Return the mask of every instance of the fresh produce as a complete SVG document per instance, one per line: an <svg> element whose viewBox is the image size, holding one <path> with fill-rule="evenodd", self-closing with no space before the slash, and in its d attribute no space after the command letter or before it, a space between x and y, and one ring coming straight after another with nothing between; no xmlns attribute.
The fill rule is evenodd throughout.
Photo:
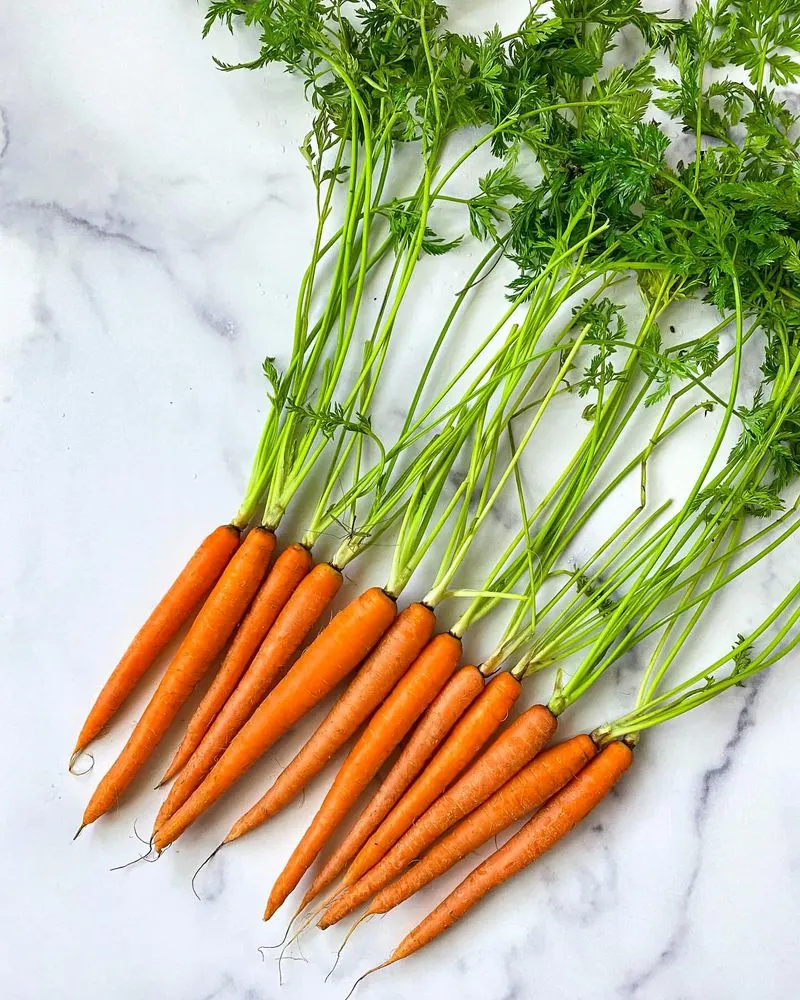
<svg viewBox="0 0 800 1000"><path fill-rule="evenodd" d="M295 38L270 51L270 57L306 74L312 80L317 115L304 147L315 188L318 220L311 260L301 283L291 359L283 375L269 357L263 367L272 389L272 408L263 429L245 498L233 526L247 525L262 500L266 504L261 526L272 540L288 505L328 449L333 452L303 544L310 550L321 531L335 519L330 498L355 454L354 481L360 480L361 438L371 436L367 415L399 311L421 252L437 256L456 245L441 240L427 225L432 180L449 134L466 124L481 124L489 108L489 97L475 93L471 96L472 116L465 120L457 108L447 111L434 95L442 82L430 74L430 63L418 57L434 38L441 11L431 6L432 18L394 25L382 54L370 48L382 27L375 24L357 41L345 29L335 46L319 55L308 36L305 51ZM229 715L226 730L238 730L258 703L337 593L341 567L329 566L307 573L303 595L313 588L313 600L303 601L305 629L298 628L296 605L289 609L293 627L290 642L272 643L258 662L234 726ZM187 734L166 774L171 777L183 768L247 671L246 657L258 640L267 641L276 619L255 614L248 621L247 636L237 646L190 723ZM372 334L362 344L359 370L342 403L335 402L353 346L368 274L393 249L396 254ZM422 175L412 198L380 202L398 137L421 145ZM89 823L117 799L164 732L136 752L134 769L128 755L106 778L85 818ZM361 69L378 75L391 72L402 87L394 102L375 94L371 85L357 88L349 70L355 40L362 57ZM345 223L326 241L325 235L336 188L347 180ZM127 691L145 668L142 657L123 670ZM184 597L180 606L189 608L180 620L172 616L163 646L195 607ZM321 282L327 300L317 321L312 320L312 305ZM421 115L416 103L420 92L427 93L437 107ZM181 694L187 696L205 670L187 675ZM335 249L337 258L331 279L320 264ZM233 630L224 633L204 669L209 668ZM190 777L169 808L182 801L196 779ZM409 411L408 428L425 383L425 374ZM404 440L387 459L389 471L406 445ZM307 28L318 44L321 14ZM382 510L383 530L392 525L392 514ZM123 691L119 677L113 683L119 702ZM409 475L422 476L424 462L420 462ZM512 192L507 188L495 194L495 202ZM398 505L406 482L392 496ZM319 59L326 63L326 73L319 73ZM171 721L185 696L166 720ZM413 428L421 435L420 420Z"/></svg>
<svg viewBox="0 0 800 1000"><path fill-rule="evenodd" d="M345 746L348 752L270 892L264 919L272 917L320 857L297 911L331 891L306 921L329 927L367 902L361 921L405 902L516 821L527 821L409 933L380 969L418 951L565 837L601 803L631 765L642 732L698 706L787 656L798 644L799 586L704 670L680 679L692 636L715 614L717 598L755 566L782 556L798 528L800 469L800 178L795 120L775 88L799 78L796 4L701 0L691 18L666 20L627 0L535 2L517 30L466 37L448 29L445 9L430 0L218 0L205 23L259 32L260 52L247 68L281 67L302 78L314 118L303 148L312 181L317 220L309 264L301 280L290 356L263 363L271 401L241 509L203 543L131 644L80 732L75 755L97 736L181 628L192 623L126 746L91 798L81 829L117 804L202 678L222 659L161 782L173 781L154 823L152 845L158 854L175 841L304 716L342 685L322 723L222 842L228 845L284 810ZM387 359L404 336L404 304L429 292L439 256L470 252L473 272L455 286L446 317L424 315L415 334L430 344L400 427L385 433L374 413ZM549 746L563 715L642 642L650 651L634 706L610 724ZM380 543L393 546L390 573L357 595L306 645L342 587L345 569ZM697 446L692 472L654 499L651 468L666 442L685 437ZM466 643L480 622L503 611L502 632L489 656L461 666ZM553 473L548 421L561 407L581 430ZM478 564L501 499L516 509L487 571ZM310 508L304 529L275 555L278 528L301 495ZM500 297L475 345L460 342L478 296ZM551 696L513 717L530 678L553 670ZM689 334L673 329L673 308L689 302L695 318ZM754 355L763 361L755 393L747 397L745 371ZM614 53L622 33L642 51L622 62ZM675 122L690 138L679 161L670 140ZM361 797L396 751L396 758L366 803ZM496 160L474 187L470 178L491 151ZM319 554L335 528L345 533L336 551ZM330 843L359 803L360 812L335 848ZM412 581L422 599L405 604Z"/></svg>
<svg viewBox="0 0 800 1000"><path fill-rule="evenodd" d="M209 728L228 701L242 676L251 667L257 652L260 660L268 660L269 664L265 685L270 685L286 656L286 650L298 647L338 591L341 581L339 576L327 573L325 567L314 567L310 551L305 545L294 543L280 553L248 610L205 696L190 720L182 743L161 780L161 785L175 776L187 762ZM292 618L294 636L289 638L283 635L280 642L273 629L278 617L305 579L313 573L313 596L302 603L307 614ZM275 644L282 650L270 659L269 651ZM261 673L259 666L253 666L253 674Z"/></svg>
<svg viewBox="0 0 800 1000"><path fill-rule="evenodd" d="M71 765L82 752L105 728L143 676L209 594L240 544L240 526L231 524L218 527L204 540L140 630L105 684L82 727L72 755Z"/></svg>
<svg viewBox="0 0 800 1000"><path fill-rule="evenodd" d="M599 728L593 735L594 743L601 748L595 757L536 813L521 830L481 864L412 931L403 940L384 965L389 965L416 952L456 922L488 893L530 865L561 840L603 800L633 762L634 735L705 703L733 685L739 684L791 653L800 641L797 625L800 614L799 585L746 637L740 637L733 649L707 668L649 702L642 702L638 708L616 722ZM778 630L754 656L753 643L777 622ZM478 817L474 813L461 827L474 825ZM714 672L730 664L723 677ZM497 808L502 795L491 806ZM459 828L458 835L465 836L464 830Z"/></svg>
<svg viewBox="0 0 800 1000"><path fill-rule="evenodd" d="M431 466L425 463L403 515L392 572L383 590L373 590L392 606L381 634L391 625L395 615L394 601L403 591L415 569L445 525L455 516L454 538L463 539L462 553L446 557L449 563L461 561L517 463L559 381L554 381L505 470L491 490L489 478L479 487L484 470L492 471L499 441L530 386L520 359L522 347L532 344L513 328L505 350L501 352L492 371L502 371L501 364L509 366L502 403L490 421L485 420L487 403L497 388L493 378L472 403L467 402L439 431L427 452L436 459ZM154 842L158 850L164 847L226 790L295 721L327 693L370 652L380 638L379 633L355 656L346 658L348 631L343 631L319 657L319 665L313 658L331 632L333 622L314 642L253 715L215 764L202 774L191 796L156 831ZM411 665L420 632L417 628L410 644L405 636L402 660L390 664L393 673L401 674L410 667L400 683L417 692L405 730L391 728L395 747L457 666L461 650L460 640L448 633L436 636ZM456 456L469 435L474 435L470 473L441 513L436 514L439 498ZM378 536L386 509L395 510L381 493L373 498L360 533L359 547L365 547ZM350 712L347 726L340 724L345 713L339 712L329 730L339 746L378 703L373 689L365 710L362 696L359 714ZM392 654L393 641L364 667L368 677L381 668L387 650ZM577 338L560 369L564 370L580 347L583 338ZM422 603L432 611L445 595L429 597ZM433 624L432 615L423 615L422 630L428 630ZM357 545L349 539L343 547L351 554ZM478 509L470 522L467 517L474 503ZM406 488L393 494L405 501ZM335 744L328 743L327 757L335 751ZM292 691L291 699L283 700L283 690ZM367 685L359 680L356 690L362 692ZM333 561L346 562L344 553ZM333 621L341 621L349 607ZM471 386L467 400L477 391ZM366 478L375 479L371 469ZM389 712L385 701L382 711Z"/></svg>
<svg viewBox="0 0 800 1000"><path fill-rule="evenodd" d="M232 558L179 648L121 754L96 790L85 810L81 827L91 824L116 804L162 737L197 683L219 654L246 611L266 573L275 543L274 535L261 527L249 533Z"/></svg>
<svg viewBox="0 0 800 1000"><path fill-rule="evenodd" d="M610 646L600 633L566 687L575 683L567 695L558 676L553 696L547 706L533 706L509 727L454 785L445 791L423 811L410 795L374 834L347 871L341 892L337 893L320 922L327 927L379 892L367 914L386 912L387 902L396 905L496 834L546 801L558 788L559 767L553 768L551 759L567 762L586 756L588 736L537 755L543 744L539 737L540 719L549 721L548 736L554 732L559 715L601 677L610 666L657 627L663 630L643 682L643 691L651 690L654 667L679 623L686 620L656 676L663 677L720 589L771 553L777 541L769 533L783 540L800 527L800 522L792 510L788 525L776 521L768 534L762 529L743 539L738 525L731 544L720 558L714 545L697 570L693 568L674 590L683 591L673 610L659 618L658 598L649 615L641 614L645 599L656 592L648 576L640 577L617 605L610 601L606 587L598 594L606 619L626 605L637 620L658 618L650 627L621 626L619 632L627 638ZM422 861L402 874L408 866L449 829L448 835L422 857ZM732 569L735 556L748 551L749 559ZM529 654L521 662L522 675L536 659ZM630 554L622 551L619 565L630 565ZM526 736L530 725L535 727L533 739ZM397 884L388 885L400 874Z"/></svg>

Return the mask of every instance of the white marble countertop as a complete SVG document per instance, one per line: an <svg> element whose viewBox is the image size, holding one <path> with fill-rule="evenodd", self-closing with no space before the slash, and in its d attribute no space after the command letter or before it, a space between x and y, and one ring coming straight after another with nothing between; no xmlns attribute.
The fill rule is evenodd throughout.
<svg viewBox="0 0 800 1000"><path fill-rule="evenodd" d="M198 880L202 903L190 891L191 874L224 829L300 741L306 725L264 760L220 808L157 863L109 871L140 853L132 823L148 831L159 800L149 789L166 749L117 814L71 841L97 773L73 778L65 761L90 698L157 595L202 535L236 508L265 402L259 362L267 352L285 356L294 298L313 220L303 164L296 151L306 110L297 82L283 75L218 74L199 35L201 10L189 0L116 4L3 4L0 37L0 494L0 645L3 661L0 894L0 995L8 1000L263 1000L344 996L356 974L380 959L423 912L424 902L412 901L355 938L331 982L322 983L342 936L336 931L306 936L303 961L286 962L282 992L272 952L264 961L256 948L276 941L284 928L259 921L268 888L324 790L319 782L281 817L217 860ZM745 1000L793 1000L800 975L800 773L792 763L800 700L796 661L647 738L618 794L553 854L498 893L436 946L363 985L363 997L480 1000ZM796 576L796 563L766 567L749 582L744 604L753 622ZM98 770L112 762L147 695L143 690L97 749ZM415 351L400 349L394 378ZM355 580L373 579L371 564Z"/></svg>

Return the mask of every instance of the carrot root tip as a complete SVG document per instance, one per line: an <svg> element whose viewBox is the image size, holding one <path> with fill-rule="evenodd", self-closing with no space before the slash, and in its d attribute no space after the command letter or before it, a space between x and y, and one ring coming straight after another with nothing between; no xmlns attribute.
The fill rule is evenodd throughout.
<svg viewBox="0 0 800 1000"><path fill-rule="evenodd" d="M72 839L73 843L78 837L87 824L83 823L82 823L77 830L75 834Z"/></svg>
<svg viewBox="0 0 800 1000"><path fill-rule="evenodd" d="M285 945L291 929L291 922L287 927L281 940L273 945L263 945L258 948L259 952L281 948Z"/></svg>
<svg viewBox="0 0 800 1000"><path fill-rule="evenodd" d="M198 901L202 901L202 898L197 891L195 887L195 882L201 870L214 858L224 845L222 841L200 865L196 870L192 878L191 883L192 892L193 892Z"/></svg>
<svg viewBox="0 0 800 1000"><path fill-rule="evenodd" d="M68 766L69 773L75 776L81 776L87 774L93 769L95 762L94 756L83 748L76 748L71 755ZM89 760L88 766L82 770L75 770L75 764L84 754Z"/></svg>
<svg viewBox="0 0 800 1000"><path fill-rule="evenodd" d="M368 976L386 967L391 964L393 960L391 958L379 965L368 970L356 979L347 995L345 996L344 1000L349 1000L359 984Z"/></svg>
<svg viewBox="0 0 800 1000"><path fill-rule="evenodd" d="M299 943L299 938L307 927L310 921L306 921L290 939L284 944L277 960L278 964L279 978L279 982L281 986L283 985L282 970L282 963L285 959L297 961L301 960L305 962L308 961L302 953ZM286 952L294 942L298 942L298 946L299 956L287 956ZM287 928L287 932L292 927L293 920Z"/></svg>
<svg viewBox="0 0 800 1000"><path fill-rule="evenodd" d="M149 863L157 861L160 855L150 858L151 848L149 848L146 852L131 860L123 864L110 868L109 871L114 871L123 870L136 864L142 861Z"/></svg>
<svg viewBox="0 0 800 1000"><path fill-rule="evenodd" d="M353 934L359 925L361 923L367 918L368 914L364 914L357 920L353 924L348 931L339 948L333 965L326 976L324 980L326 983L335 970L339 962L344 949Z"/></svg>

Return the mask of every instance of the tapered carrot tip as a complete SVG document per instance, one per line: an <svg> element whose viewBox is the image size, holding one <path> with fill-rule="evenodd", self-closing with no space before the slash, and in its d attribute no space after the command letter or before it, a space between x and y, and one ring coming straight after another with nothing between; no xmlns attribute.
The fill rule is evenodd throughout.
<svg viewBox="0 0 800 1000"><path fill-rule="evenodd" d="M159 782L156 788L160 788L168 782L172 778L178 774L182 769L182 763L179 753L176 753L172 760Z"/></svg>
<svg viewBox="0 0 800 1000"><path fill-rule="evenodd" d="M73 837L73 842L76 840L86 825L85 823L82 823Z"/></svg>
<svg viewBox="0 0 800 1000"><path fill-rule="evenodd" d="M280 903L276 902L271 896L267 904L263 917L263 921L268 921L272 917L279 907Z"/></svg>
<svg viewBox="0 0 800 1000"><path fill-rule="evenodd" d="M312 886L304 895L299 908L301 910L305 909L318 895L318 891L315 891L312 884Z"/></svg>

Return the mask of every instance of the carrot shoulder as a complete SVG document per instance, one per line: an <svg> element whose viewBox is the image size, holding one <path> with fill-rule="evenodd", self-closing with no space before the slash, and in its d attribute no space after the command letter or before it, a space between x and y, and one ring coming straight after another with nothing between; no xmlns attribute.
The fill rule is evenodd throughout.
<svg viewBox="0 0 800 1000"><path fill-rule="evenodd" d="M415 603L403 610L361 667L345 692L319 727L259 801L235 823L225 839L226 844L245 834L278 813L297 796L313 777L325 767L333 756L375 710L416 658L430 638L435 624L434 613L423 604Z"/></svg>
<svg viewBox="0 0 800 1000"><path fill-rule="evenodd" d="M209 688L188 724L186 732L179 748L161 780L162 784L178 773L187 762L219 712L224 706L283 608L301 581L312 568L312 556L305 546L294 544L289 546L279 555L263 583L235 636L225 657Z"/></svg>
<svg viewBox="0 0 800 1000"><path fill-rule="evenodd" d="M395 601L379 588L370 588L336 615L250 717L202 783L174 815L159 828L154 838L154 846L159 850L171 843L200 815L234 784L281 736L318 703L367 656L396 617Z"/></svg>
<svg viewBox="0 0 800 1000"><path fill-rule="evenodd" d="M539 858L561 840L603 800L632 763L633 753L623 742L614 742L606 747L504 845L481 864L413 930L406 936L389 958L390 963L407 957L426 945L459 920L488 893L507 881Z"/></svg>
<svg viewBox="0 0 800 1000"><path fill-rule="evenodd" d="M102 689L84 723L75 746L74 757L99 735L122 705L146 672L208 595L230 561L240 542L240 530L231 524L218 527L204 540L138 632Z"/></svg>
<svg viewBox="0 0 800 1000"><path fill-rule="evenodd" d="M331 603L342 585L342 575L326 562L315 566L299 584L264 640L243 677L174 782L156 818L154 832L168 820L189 798L209 774L214 766L269 692L280 672L286 667Z"/></svg>
<svg viewBox="0 0 800 1000"><path fill-rule="evenodd" d="M266 572L275 544L275 536L270 532L258 527L249 533L229 563L180 646L122 752L98 786L84 814L83 826L93 822L115 805L146 762L196 685L221 652L237 625L244 615Z"/></svg>
<svg viewBox="0 0 800 1000"><path fill-rule="evenodd" d="M295 887L378 770L448 679L457 665L461 647L460 641L448 633L442 633L432 639L374 716L348 755L310 826L279 876L271 892L265 913L265 920L270 917Z"/></svg>

